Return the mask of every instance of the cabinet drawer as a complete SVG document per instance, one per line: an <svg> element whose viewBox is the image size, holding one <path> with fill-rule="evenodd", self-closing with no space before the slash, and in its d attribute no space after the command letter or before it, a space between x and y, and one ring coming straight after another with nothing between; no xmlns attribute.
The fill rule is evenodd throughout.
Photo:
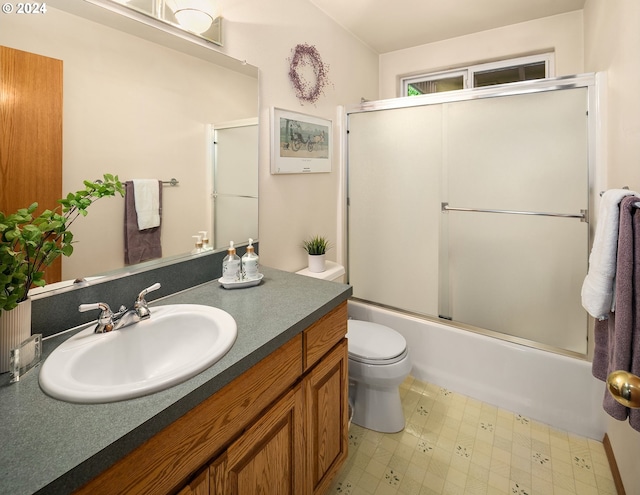
<svg viewBox="0 0 640 495"><path fill-rule="evenodd" d="M306 329L303 334L304 358L304 370L306 371L314 365L340 341L347 334L347 303L346 301Z"/></svg>

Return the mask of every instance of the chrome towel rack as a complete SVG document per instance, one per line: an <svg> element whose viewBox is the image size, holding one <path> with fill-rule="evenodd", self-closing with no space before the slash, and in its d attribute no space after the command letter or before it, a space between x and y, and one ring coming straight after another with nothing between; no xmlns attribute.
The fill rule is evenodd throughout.
<svg viewBox="0 0 640 495"><path fill-rule="evenodd" d="M578 218L583 222L588 222L587 213L589 212L585 209L581 209L579 214L570 214L546 212L539 212L523 211L509 210L487 209L482 209L458 207L452 207L446 202L441 202L441 212L452 211L477 212L488 213L513 214L522 215L545 216L553 217Z"/></svg>
<svg viewBox="0 0 640 495"><path fill-rule="evenodd" d="M161 181L163 185L177 186L179 185L179 181L177 179L173 178L172 178L168 181ZM95 183L102 184L103 181L100 179L96 179Z"/></svg>
<svg viewBox="0 0 640 495"><path fill-rule="evenodd" d="M640 208L640 201L635 203L634 202L634 207L639 208ZM629 190L629 186L623 186L621 189L625 190ZM601 198L605 192L606 191L600 191L599 195L600 195Z"/></svg>

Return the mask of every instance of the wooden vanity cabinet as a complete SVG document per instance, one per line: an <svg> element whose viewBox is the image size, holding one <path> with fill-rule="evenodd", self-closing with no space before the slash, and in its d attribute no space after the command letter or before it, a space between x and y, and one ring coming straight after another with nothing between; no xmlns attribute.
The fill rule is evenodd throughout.
<svg viewBox="0 0 640 495"><path fill-rule="evenodd" d="M81 489L78 493L89 494L143 493L148 494L210 495L249 495L253 494L296 495L313 495L323 493L347 457L347 390L347 306L344 302L293 339L141 446Z"/></svg>
<svg viewBox="0 0 640 495"><path fill-rule="evenodd" d="M210 466L210 495L248 495L268 493L278 495L318 494L324 492L346 458L347 452L347 363L347 349L345 338L300 381L217 459Z"/></svg>
<svg viewBox="0 0 640 495"><path fill-rule="evenodd" d="M268 493L290 495L309 493L306 487L305 456L300 454L305 450L304 431L304 400L302 388L299 383L282 398L218 458L210 466L210 495L247 495Z"/></svg>

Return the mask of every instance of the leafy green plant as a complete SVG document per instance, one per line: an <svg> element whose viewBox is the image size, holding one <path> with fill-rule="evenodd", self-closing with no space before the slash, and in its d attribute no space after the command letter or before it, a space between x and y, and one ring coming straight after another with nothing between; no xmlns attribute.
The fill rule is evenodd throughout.
<svg viewBox="0 0 640 495"><path fill-rule="evenodd" d="M124 196L124 188L117 176L105 174L102 181L91 182L84 181L85 189L69 194L63 199L58 200L61 206L53 210L46 210L34 217L38 202L8 215L0 212L0 313L14 308L21 302L27 299L29 289L33 286L42 286L46 285L43 275L44 268L52 264L60 255L69 256L73 253L73 235L68 229L79 216L86 216L88 207L98 199L117 195Z"/></svg>
<svg viewBox="0 0 640 495"><path fill-rule="evenodd" d="M329 241L325 237L319 236L315 236L310 239L303 241L303 248L311 255L320 255L325 254L327 250L331 248Z"/></svg>

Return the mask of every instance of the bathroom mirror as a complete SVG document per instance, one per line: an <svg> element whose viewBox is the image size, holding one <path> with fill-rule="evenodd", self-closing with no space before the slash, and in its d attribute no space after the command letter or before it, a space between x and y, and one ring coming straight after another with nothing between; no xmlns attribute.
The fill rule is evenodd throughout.
<svg viewBox="0 0 640 495"><path fill-rule="evenodd" d="M193 8L189 9L182 9L193 11L193 16L187 16L181 20L185 24L181 24L180 20L172 10L178 4L173 0L111 0L124 6L178 28L188 31L194 35L221 46L223 44L222 39L222 19L219 12L215 8L214 2L200 3L193 3L187 6Z"/></svg>
<svg viewBox="0 0 640 495"><path fill-rule="evenodd" d="M212 136L212 124L258 118L258 69L214 50L201 40L192 40L184 33L174 33L169 26L153 26L150 19L143 22L123 16L91 1L52 0L48 5L46 20L36 27L38 36L32 34L34 20L12 15L7 29L0 33L0 44L62 60L64 69L63 150L63 194L80 189L84 180L100 178L104 173L117 174L122 181L138 178L152 178L168 182L162 189L162 257L173 261L190 255L198 231L206 231L213 237L213 167L215 152ZM76 242L73 255L62 260L62 279L90 278L105 273L110 277L135 272L136 266L124 266L124 199L107 198L92 205L88 217L78 219L71 228ZM254 172L256 184L258 171L256 150ZM177 187L167 184L173 177L178 181ZM239 246L249 239L233 239ZM143 263L146 268L162 260ZM258 124L254 128L257 141Z"/></svg>

